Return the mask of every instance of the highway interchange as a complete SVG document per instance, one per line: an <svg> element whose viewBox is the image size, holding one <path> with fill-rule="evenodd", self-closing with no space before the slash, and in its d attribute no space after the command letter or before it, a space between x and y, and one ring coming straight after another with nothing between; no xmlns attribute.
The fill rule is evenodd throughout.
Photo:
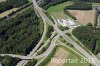
<svg viewBox="0 0 100 66"><path fill-rule="evenodd" d="M34 51L29 52L31 53L26 56L17 55L9 54L0 54L1 56L5 56L6 55L14 57L18 57L22 59L31 59L36 58L36 59L40 58L44 58L35 65L38 66L38 64L42 62L51 52L52 52L53 48L57 45L55 44L58 39L60 36L64 38L66 41L67 42L73 45L75 49L77 49L83 56L84 54L84 58L86 58L90 60L91 61L93 61L94 59L95 63L92 63L93 65L98 66L100 65L100 60L98 58L97 59L95 55L91 54L90 54L86 51L74 41L62 31L57 27L57 21L54 19L55 24L45 15L42 9L43 8L40 8L37 4L35 0L31 0L33 1L34 8L39 14L42 18L43 19L44 27L44 31L41 39L37 45L33 50ZM37 50L37 49L43 40L44 37L46 33L46 21L47 23L48 24L54 28L54 30L57 34L52 40L50 45L48 49L42 54L38 55L37 56L35 51L38 50L36 51L42 50L40 49ZM27 60L23 60L19 62L16 66L23 66L29 61ZM64 46L66 45L62 44L59 40L59 44L60 43ZM45 44L41 47L45 46L46 42ZM49 41L48 39L47 42Z"/></svg>

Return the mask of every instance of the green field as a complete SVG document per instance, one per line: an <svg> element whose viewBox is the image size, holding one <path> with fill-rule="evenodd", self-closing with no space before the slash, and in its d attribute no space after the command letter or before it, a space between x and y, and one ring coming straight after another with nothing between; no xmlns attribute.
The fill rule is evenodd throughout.
<svg viewBox="0 0 100 66"><path fill-rule="evenodd" d="M48 12L54 16L56 18L64 18L68 17L68 16L64 14L63 9L67 6L73 4L73 2L66 2L53 6L51 6L51 7L47 9L47 13Z"/></svg>
<svg viewBox="0 0 100 66"><path fill-rule="evenodd" d="M31 0L27 0L31 3L33 1Z"/></svg>
<svg viewBox="0 0 100 66"><path fill-rule="evenodd" d="M64 65L62 66L89 66L89 64L87 63L81 63L82 59L83 58L71 50L65 47L61 47L63 48L67 51L66 52L70 53L69 54L67 58L66 57L66 61L68 59L78 59L78 62L76 63L64 63ZM49 61L50 62L50 58L53 58L54 56L54 50L51 54L51 56L48 56L44 61L48 60L48 62L46 64L44 63L46 62L44 62L40 64L45 64L45 65L43 66L48 66ZM55 51L56 52L57 52L58 48L62 46L58 46L54 49ZM53 54L52 55L52 53L53 53Z"/></svg>
<svg viewBox="0 0 100 66"><path fill-rule="evenodd" d="M100 3L92 3L93 6L100 6Z"/></svg>
<svg viewBox="0 0 100 66"><path fill-rule="evenodd" d="M68 53L69 51L69 56L65 59L76 59L74 60L78 59L77 63L69 63L69 62L64 64L63 66L89 66L89 64L84 62L82 64L81 62L83 58L75 53L67 49L66 49ZM86 62L87 62L87 61L86 60Z"/></svg>

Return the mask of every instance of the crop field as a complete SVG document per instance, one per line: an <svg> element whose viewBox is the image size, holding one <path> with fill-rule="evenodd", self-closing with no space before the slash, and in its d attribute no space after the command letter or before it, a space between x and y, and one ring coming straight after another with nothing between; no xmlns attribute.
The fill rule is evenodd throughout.
<svg viewBox="0 0 100 66"><path fill-rule="evenodd" d="M53 61L53 60L49 62L46 66L89 66L88 62L87 61L82 63L81 62L83 58L74 52L67 48L63 47L58 47L56 50L56 51L52 59L55 59L56 62L57 58L59 61L59 59L64 60L68 60L69 59L71 60L64 63L51 62ZM70 61L73 60L74 60L74 62ZM76 60L78 61L75 61Z"/></svg>
<svg viewBox="0 0 100 66"><path fill-rule="evenodd" d="M47 9L47 13L48 12L54 16L56 18L61 19L59 18L64 18L68 17L63 11L63 10L65 7L70 5L74 3L72 2L66 2L53 6L51 6L51 7Z"/></svg>
<svg viewBox="0 0 100 66"><path fill-rule="evenodd" d="M55 60L60 59L66 59L67 56L68 58L68 52L64 49L60 47L61 48L58 48L53 58L53 59L57 59ZM63 66L64 63L60 63L59 65L59 63L51 62L50 63L49 62L47 66Z"/></svg>
<svg viewBox="0 0 100 66"><path fill-rule="evenodd" d="M76 54L77 53L69 52L69 56L65 59L75 60L73 61L68 61L66 64L65 62L63 66L89 66L89 65L87 61L83 62L82 61L83 58Z"/></svg>
<svg viewBox="0 0 100 66"><path fill-rule="evenodd" d="M86 11L82 10L84 11L80 10L68 10L70 13L71 14L76 17L78 21L84 25L89 24L87 23L91 23L94 24L96 13L96 11L94 10L86 10L88 11L84 10Z"/></svg>

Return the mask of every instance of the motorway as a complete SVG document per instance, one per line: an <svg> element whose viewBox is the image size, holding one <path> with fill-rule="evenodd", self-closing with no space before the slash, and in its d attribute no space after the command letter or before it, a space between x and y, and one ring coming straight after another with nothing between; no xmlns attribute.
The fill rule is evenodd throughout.
<svg viewBox="0 0 100 66"><path fill-rule="evenodd" d="M56 42L60 36L61 35L57 35L52 39L51 44L45 53L43 53L45 56L43 59L38 62L35 66L38 66L44 59L45 61L46 56L47 58L48 56L52 51L54 48L55 46L56 48Z"/></svg>
<svg viewBox="0 0 100 66"><path fill-rule="evenodd" d="M97 59L96 56L92 54L92 55L88 53L87 51L84 50L82 47L80 47L76 42L72 40L69 36L66 35L65 32L62 31L57 27L57 25L53 24L53 22L44 14L41 8L38 6L35 0L32 0L33 2L34 7L37 12L40 14L41 17L41 16L45 25L46 25L46 21L50 26L53 26L53 27L56 33L57 33L57 36L54 37L51 42L51 44L50 44L49 48L46 50L46 52L43 53L43 54L36 56L34 55L35 50L36 50L42 41L45 35L46 31L43 33L42 39L40 41L32 52L28 56L26 56L27 58L26 59L30 59L30 58L32 59L32 58L41 58L41 57L44 57L43 59L45 59L50 54L54 47L56 46L55 43L57 39L61 36L62 37L69 43L72 44L80 53L83 54L86 58L89 59L90 61L93 61L94 58L95 63L92 63L93 65L98 66L100 65L100 60ZM24 60L20 62L16 66L24 66L28 61L27 60ZM25 58L25 56L20 56L19 54L18 56L21 58L23 57L23 59ZM36 64L36 66L38 65L40 62L42 62L43 60L40 61L38 64ZM13 57L18 57L16 55L13 55ZM57 24L57 21L56 20L54 20L55 22ZM44 30L46 29L46 26ZM45 57L44 57L45 56Z"/></svg>
<svg viewBox="0 0 100 66"><path fill-rule="evenodd" d="M41 10L41 9L37 4L35 0L32 0L35 7L35 8L41 16L43 19L47 20L48 24L54 27L54 29L57 33L57 34L61 36L68 42L73 45L74 45L75 48L81 53L88 59L92 61L92 59L95 59L95 63L92 63L96 66L99 66L100 62L100 60L99 60L94 56L96 55L91 55L82 48L75 42L71 39L64 33L56 26L53 24L51 20L49 20L49 19Z"/></svg>

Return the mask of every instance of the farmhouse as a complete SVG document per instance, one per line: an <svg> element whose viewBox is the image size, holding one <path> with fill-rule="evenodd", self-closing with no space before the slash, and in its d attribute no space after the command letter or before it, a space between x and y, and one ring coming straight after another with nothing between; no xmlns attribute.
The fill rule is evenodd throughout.
<svg viewBox="0 0 100 66"><path fill-rule="evenodd" d="M70 26L68 27L75 26L76 26L75 22L73 20L67 19L57 19L58 23L65 27L66 26Z"/></svg>

